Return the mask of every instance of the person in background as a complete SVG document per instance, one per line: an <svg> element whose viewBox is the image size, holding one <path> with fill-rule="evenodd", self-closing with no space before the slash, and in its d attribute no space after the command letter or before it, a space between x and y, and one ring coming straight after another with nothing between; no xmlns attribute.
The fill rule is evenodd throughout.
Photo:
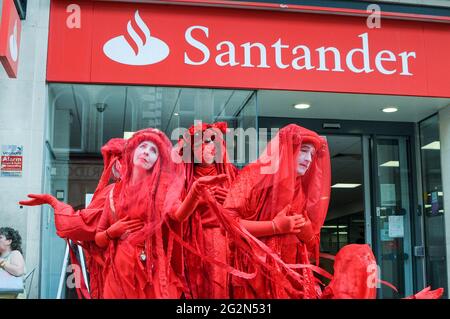
<svg viewBox="0 0 450 319"><path fill-rule="evenodd" d="M0 227L0 272L5 272L10 275L16 277L20 277L24 275L25 271L25 264L24 259L22 254L21 241L22 241L19 232L9 227ZM13 293L4 293L0 294L0 299L25 299L25 292L19 294ZM1 279L0 282L1 285Z"/></svg>
<svg viewBox="0 0 450 319"><path fill-rule="evenodd" d="M0 230L0 268L4 270L10 274L17 277L24 275L25 264L24 259L22 254L21 243L21 237L19 233L12 228L8 227L2 227Z"/></svg>

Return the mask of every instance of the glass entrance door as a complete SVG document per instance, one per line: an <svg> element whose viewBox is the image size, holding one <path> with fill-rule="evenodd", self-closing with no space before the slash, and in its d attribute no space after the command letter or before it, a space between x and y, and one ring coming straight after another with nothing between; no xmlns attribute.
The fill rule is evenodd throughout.
<svg viewBox="0 0 450 319"><path fill-rule="evenodd" d="M411 173L408 157L408 139L404 137L374 137L372 145L373 184L374 192L374 234L375 244L374 249L379 267L381 279L389 282L398 288L398 294L386 285L381 285L378 290L378 298L401 298L412 294L412 273L411 236L410 225L412 192L410 183Z"/></svg>

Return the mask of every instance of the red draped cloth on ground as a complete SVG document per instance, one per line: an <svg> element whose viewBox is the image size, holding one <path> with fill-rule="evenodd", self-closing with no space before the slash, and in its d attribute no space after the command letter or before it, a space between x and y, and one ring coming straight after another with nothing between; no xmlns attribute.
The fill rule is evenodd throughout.
<svg viewBox="0 0 450 319"><path fill-rule="evenodd" d="M291 214L304 214L310 219L316 236L307 243L301 242L296 235L291 234L270 236L258 238L263 242L287 264L297 264L310 265L312 258L318 263L320 229L323 225L328 207L330 191L330 161L328 148L326 140L320 137L316 133L292 124L281 129L275 137L269 143L266 149L259 159L244 168L231 188L224 207L232 211L239 218L255 221L271 221L286 205L291 205ZM284 286L272 280L268 280L265 275L260 273L253 279L233 278L233 298L318 298L321 293L311 269L306 268L298 270L302 278L302 287L295 287L297 292L287 290ZM309 143L314 145L316 152L309 168L304 176L298 176L297 171L299 152L303 143ZM249 260L242 254L237 254L234 258L235 267L246 270L252 267ZM274 259L268 259L269 266L277 268Z"/></svg>
<svg viewBox="0 0 450 319"><path fill-rule="evenodd" d="M147 129L136 132L127 143L124 156L124 163L125 169L122 179L114 188L111 199L105 207L102 217L97 229L98 232L104 231L117 220L127 216L133 219L141 219L146 225L140 230L130 234L125 234L117 240L111 240L105 254L105 265L103 298L179 298L181 294L181 282L172 266L173 239L164 226L168 216L167 213L172 210L181 193L183 182L181 169L172 162L170 157L171 143L163 133L155 129ZM159 157L142 182L136 185L130 183L132 174L134 149L143 141L150 141L158 147Z"/></svg>

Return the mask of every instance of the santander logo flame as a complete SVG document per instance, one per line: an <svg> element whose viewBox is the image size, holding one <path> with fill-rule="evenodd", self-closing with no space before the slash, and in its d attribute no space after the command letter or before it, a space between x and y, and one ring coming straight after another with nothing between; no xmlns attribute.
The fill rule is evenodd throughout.
<svg viewBox="0 0 450 319"><path fill-rule="evenodd" d="M137 48L137 53L123 35L114 38L105 43L103 47L103 52L109 59L122 64L138 66L149 65L160 62L167 58L170 52L168 45L163 41L157 38L151 36L149 28L141 18L138 11L136 11L134 17L135 22L144 36L142 39L132 26L131 21L128 22L127 27L127 31Z"/></svg>
<svg viewBox="0 0 450 319"><path fill-rule="evenodd" d="M9 45L10 53L11 57L14 62L17 62L18 58L18 47L17 24L17 19L15 22L13 33L9 38Z"/></svg>

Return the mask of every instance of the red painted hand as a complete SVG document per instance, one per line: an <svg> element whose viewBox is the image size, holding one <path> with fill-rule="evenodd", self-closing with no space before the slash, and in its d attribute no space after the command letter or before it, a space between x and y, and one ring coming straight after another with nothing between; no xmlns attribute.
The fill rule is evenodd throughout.
<svg viewBox="0 0 450 319"><path fill-rule="evenodd" d="M28 194L28 197L32 199L28 200L19 201L20 206L21 205L28 206L35 206L39 205L48 204L54 207L55 205L58 201L56 198L51 195L47 194Z"/></svg>
<svg viewBox="0 0 450 319"><path fill-rule="evenodd" d="M131 219L130 220L128 216L126 217L121 219L116 222L110 226L107 230L107 235L111 238L113 239L118 238L124 234L126 232L127 232L131 233L141 229L144 225L144 223L139 219Z"/></svg>

